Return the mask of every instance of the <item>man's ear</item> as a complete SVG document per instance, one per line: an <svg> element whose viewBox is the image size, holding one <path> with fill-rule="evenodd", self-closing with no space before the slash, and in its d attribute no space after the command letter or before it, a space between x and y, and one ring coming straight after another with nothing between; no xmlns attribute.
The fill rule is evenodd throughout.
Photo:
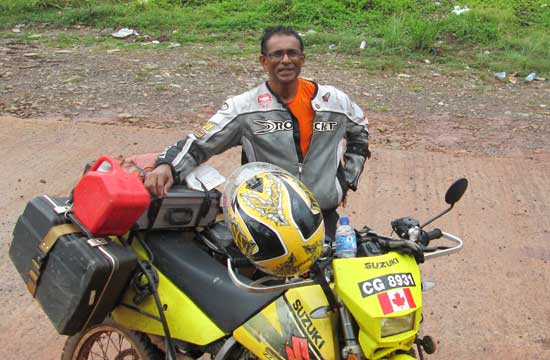
<svg viewBox="0 0 550 360"><path fill-rule="evenodd" d="M267 60L267 58L264 54L260 54L259 59L261 65L265 68Z"/></svg>

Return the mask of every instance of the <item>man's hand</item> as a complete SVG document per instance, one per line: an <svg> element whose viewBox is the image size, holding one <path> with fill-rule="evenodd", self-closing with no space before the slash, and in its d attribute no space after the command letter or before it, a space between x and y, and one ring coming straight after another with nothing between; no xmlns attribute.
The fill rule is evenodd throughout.
<svg viewBox="0 0 550 360"><path fill-rule="evenodd" d="M165 196L169 188L173 185L174 181L170 165L166 164L162 164L157 166L154 170L146 175L144 183L145 187L153 194L158 197L161 198Z"/></svg>

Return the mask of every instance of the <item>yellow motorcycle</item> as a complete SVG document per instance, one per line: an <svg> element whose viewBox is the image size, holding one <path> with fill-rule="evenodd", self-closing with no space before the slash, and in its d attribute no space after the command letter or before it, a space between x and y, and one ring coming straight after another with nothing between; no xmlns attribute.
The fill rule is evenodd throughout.
<svg viewBox="0 0 550 360"><path fill-rule="evenodd" d="M147 228L132 232L123 240L139 257L139 269L108 320L90 327L68 338L62 356L62 360L101 359L199 359L210 358L218 360L232 359L299 360L328 359L388 359L399 360L421 358L435 351L435 341L429 336L419 337L423 308L422 295L423 285L419 265L429 259L459 251L464 244L460 238L436 229L427 233L425 226L449 211L462 196L467 188L467 179L459 179L448 190L444 199L450 207L423 225L413 218L401 218L390 223L397 238L379 235L367 227L357 231L357 256L353 258L335 258L333 244L326 244L321 257L306 275L282 280L266 276L258 278L250 263L234 246L232 236L221 218L209 224L174 230L152 230ZM173 210L168 217L174 221L194 222L189 212ZM446 239L452 246L432 245L431 241L438 238ZM219 204L210 200L211 208Z"/></svg>

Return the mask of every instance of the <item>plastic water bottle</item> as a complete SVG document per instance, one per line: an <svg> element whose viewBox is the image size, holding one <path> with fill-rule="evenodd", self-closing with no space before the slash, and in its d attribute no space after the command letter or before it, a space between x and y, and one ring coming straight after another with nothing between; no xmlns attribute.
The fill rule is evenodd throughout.
<svg viewBox="0 0 550 360"><path fill-rule="evenodd" d="M354 229L349 225L349 217L341 217L339 220L339 225L336 230L335 239L336 257L341 258L348 258L356 256L357 249L357 245L355 233Z"/></svg>

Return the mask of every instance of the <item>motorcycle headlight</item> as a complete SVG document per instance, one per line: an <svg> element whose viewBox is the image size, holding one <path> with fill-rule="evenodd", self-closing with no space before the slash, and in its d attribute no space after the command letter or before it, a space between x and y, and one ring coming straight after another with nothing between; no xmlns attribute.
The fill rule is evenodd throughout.
<svg viewBox="0 0 550 360"><path fill-rule="evenodd" d="M414 312L407 315L398 317L386 318L381 319L381 337L386 337L409 331L413 329L414 325Z"/></svg>

